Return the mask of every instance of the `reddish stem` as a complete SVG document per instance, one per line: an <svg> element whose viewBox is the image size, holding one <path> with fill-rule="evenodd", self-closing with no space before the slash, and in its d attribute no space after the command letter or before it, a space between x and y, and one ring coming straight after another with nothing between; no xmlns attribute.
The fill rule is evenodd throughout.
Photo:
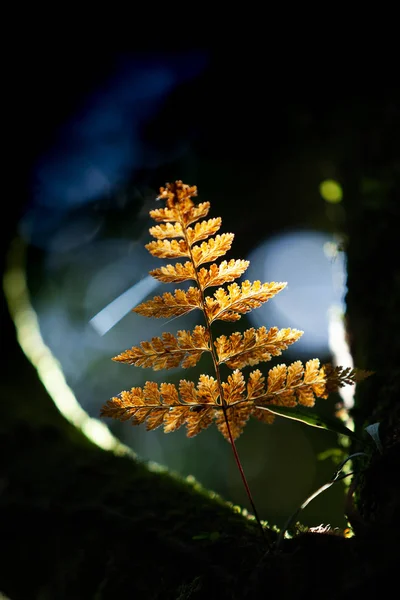
<svg viewBox="0 0 400 600"><path fill-rule="evenodd" d="M263 527L256 508L241 462L237 450L231 431L228 418L227 419L226 411L224 408L224 415L229 437L236 463L240 473L246 492L252 508L253 513L261 531L262 536L269 550L272 548L272 543L267 532Z"/></svg>

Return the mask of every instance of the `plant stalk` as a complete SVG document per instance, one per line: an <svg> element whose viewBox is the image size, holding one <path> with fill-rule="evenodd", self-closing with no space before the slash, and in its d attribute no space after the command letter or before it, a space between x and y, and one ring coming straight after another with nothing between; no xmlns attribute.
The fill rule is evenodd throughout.
<svg viewBox="0 0 400 600"><path fill-rule="evenodd" d="M197 268L192 253L190 244L187 236L185 222L181 217L180 222L185 240L189 251L189 256L194 268L196 283L200 291L202 310L204 316L206 329L208 331L210 342L210 349L218 384L220 397L221 402L230 442L234 455L236 464L239 470L253 513L261 532L262 537L268 549L271 550L273 545L266 531L263 527L256 508L236 447L232 434L227 414L227 405L223 395L223 391L218 358L216 354L213 339L211 324L208 318L205 308L205 298L203 290L198 277Z"/></svg>
<svg viewBox="0 0 400 600"><path fill-rule="evenodd" d="M261 532L264 541L269 550L271 550L273 545L268 533L263 527L256 508L242 465L239 456L231 431L228 419L226 415L226 409L224 409L224 414L228 432L230 440L236 463L240 473L252 510Z"/></svg>

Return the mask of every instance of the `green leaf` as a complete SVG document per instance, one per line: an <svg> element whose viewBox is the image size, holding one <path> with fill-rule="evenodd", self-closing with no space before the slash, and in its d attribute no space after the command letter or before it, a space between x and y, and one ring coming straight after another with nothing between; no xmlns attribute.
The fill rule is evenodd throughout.
<svg viewBox="0 0 400 600"><path fill-rule="evenodd" d="M256 407L270 412L276 415L302 422L310 426L332 431L338 434L345 435L358 441L361 441L357 435L343 424L340 420L334 417L324 416L323 417L302 407L290 407L271 405L267 406L258 406Z"/></svg>

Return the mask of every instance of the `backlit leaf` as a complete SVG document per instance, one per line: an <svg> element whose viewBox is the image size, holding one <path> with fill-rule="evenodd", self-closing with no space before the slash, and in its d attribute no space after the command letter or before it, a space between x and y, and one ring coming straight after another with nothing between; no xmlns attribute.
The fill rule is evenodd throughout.
<svg viewBox="0 0 400 600"><path fill-rule="evenodd" d="M235 235L231 233L226 233L221 235L217 235L215 238L211 238L207 241L203 241L201 245L196 245L192 247L192 256L195 267L208 262L211 262L224 255L230 249Z"/></svg>
<svg viewBox="0 0 400 600"><path fill-rule="evenodd" d="M165 240L156 240L158 241L153 241L145 245L146 249L154 256L160 258L176 258L185 257L189 256L189 253L186 242L185 240L171 240L173 241Z"/></svg>
<svg viewBox="0 0 400 600"><path fill-rule="evenodd" d="M188 280L192 280L196 278L195 270L191 262L188 261L183 264L177 262L174 266L170 264L154 270L150 271L150 275L159 281L166 283L177 283Z"/></svg>
<svg viewBox="0 0 400 600"><path fill-rule="evenodd" d="M223 288L218 288L214 294L214 297L206 297L205 304L207 315L211 322L217 319L228 321L235 321L240 319L241 315L249 312L265 303L283 289L287 283L278 283L274 282L261 284L260 281L251 282L246 280L240 286L236 283L229 285L227 291Z"/></svg>
<svg viewBox="0 0 400 600"><path fill-rule="evenodd" d="M220 363L224 363L232 369L238 368L242 368L247 365L253 366L261 362L265 362L270 360L272 356L278 356L290 345L299 339L303 332L293 329L280 329L273 327L268 330L264 327L261 327L257 330L253 328L246 330L243 334L238 332L232 334L228 337L224 335L216 339L215 344Z"/></svg>
<svg viewBox="0 0 400 600"><path fill-rule="evenodd" d="M249 265L249 261L238 259L240 260L231 259L229 262L225 260L218 265L214 263L207 269L203 267L199 270L198 275L199 282L202 289L205 289L212 286L219 286L225 283L232 282L243 274Z"/></svg>
<svg viewBox="0 0 400 600"><path fill-rule="evenodd" d="M143 316L156 318L180 316L202 306L200 292L198 288L191 287L187 292L180 290L176 290L174 294L168 292L160 296L156 296L152 299L142 303L133 309L133 311Z"/></svg>

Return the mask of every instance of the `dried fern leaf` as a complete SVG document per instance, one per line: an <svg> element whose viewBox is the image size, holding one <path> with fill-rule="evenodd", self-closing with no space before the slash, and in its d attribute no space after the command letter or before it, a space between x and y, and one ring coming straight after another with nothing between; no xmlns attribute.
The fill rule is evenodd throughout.
<svg viewBox="0 0 400 600"><path fill-rule="evenodd" d="M172 258L189 257L189 251L185 240L171 240L173 241L165 240L156 240L158 241L153 241L145 245L146 249L154 256L160 258Z"/></svg>
<svg viewBox="0 0 400 600"><path fill-rule="evenodd" d="M162 208L158 209L150 210L150 215L155 221L160 222L174 222L179 220L179 211L174 208Z"/></svg>
<svg viewBox="0 0 400 600"><path fill-rule="evenodd" d="M175 183L169 184L164 188L160 188L160 194L158 199L166 200L166 208L150 211L150 216L157 221L178 221L186 227L207 215L210 207L210 202L205 202L195 205L190 197L198 195L196 186L189 186L177 180Z"/></svg>
<svg viewBox="0 0 400 600"><path fill-rule="evenodd" d="M235 235L231 233L224 233L226 234L218 235L214 238L210 238L207 242L204 242L200 245L193 246L191 250L192 254L192 257L195 267L208 262L211 262L224 255L231 247Z"/></svg>
<svg viewBox="0 0 400 600"><path fill-rule="evenodd" d="M187 402L192 404L197 403L196 407L192 407L190 415L186 418L187 434L188 437L193 437L206 428L211 425L216 415L220 412L221 408L219 397L219 389L217 380L212 377L205 375L201 375L196 390L193 383L185 380L181 380L180 385L180 390L181 398Z"/></svg>
<svg viewBox="0 0 400 600"><path fill-rule="evenodd" d="M257 369L257 370L253 371L249 374L246 388L247 392L247 399L255 400L264 395L265 393L265 378L261 371Z"/></svg>
<svg viewBox="0 0 400 600"><path fill-rule="evenodd" d="M204 202L192 207L187 211L182 213L182 218L183 222L186 227L192 224L202 218L207 217L210 207L210 202Z"/></svg>
<svg viewBox="0 0 400 600"><path fill-rule="evenodd" d="M171 317L183 315L195 309L202 309L200 289L194 287L190 287L187 292L181 290L177 290L172 294L168 292L160 296L156 296L152 299L142 303L132 310L142 316L160 318L165 317Z"/></svg>
<svg viewBox="0 0 400 600"><path fill-rule="evenodd" d="M239 260L231 259L229 262L225 260L218 265L214 263L210 265L209 269L203 268L199 270L198 275L199 285L203 290L212 286L219 286L225 283L228 283L233 281L239 277L245 272L249 265L249 261L238 259Z"/></svg>
<svg viewBox="0 0 400 600"><path fill-rule="evenodd" d="M216 233L220 228L222 219L218 216L217 218L213 218L206 221L201 221L197 223L194 228L190 227L186 228L186 233L187 239L190 245L205 239Z"/></svg>
<svg viewBox="0 0 400 600"><path fill-rule="evenodd" d="M196 364L204 351L211 352L210 343L210 334L203 326L197 325L192 332L183 330L178 332L177 336L179 347L186 352L186 355L182 362L181 366L185 368L193 366Z"/></svg>
<svg viewBox="0 0 400 600"><path fill-rule="evenodd" d="M195 271L192 263L188 261L185 264L177 263L174 265L170 264L154 270L150 271L150 275L159 281L165 283L178 283L183 281L192 280L196 279Z"/></svg>
<svg viewBox="0 0 400 600"><path fill-rule="evenodd" d="M218 354L219 364L224 363L229 367L233 369L240 369L247 365L253 366L261 362L266 362L270 360L272 356L278 356L292 344L300 338L303 332L296 329L280 329L273 327L268 330L263 326L258 329L250 328L242 334L238 332L232 334L228 337L223 335L216 339L214 343Z"/></svg>
<svg viewBox="0 0 400 600"><path fill-rule="evenodd" d="M229 432L227 422L228 421L233 440L236 440L241 434L250 417L255 410L253 402L245 402L232 407L228 407L225 414L222 410L218 412L215 417L215 423L218 429L227 441L230 441Z"/></svg>
<svg viewBox="0 0 400 600"><path fill-rule="evenodd" d="M240 370L236 369L231 375L229 375L226 382L222 382L223 393L224 401L228 406L244 399L245 397L246 386L243 374Z"/></svg>
<svg viewBox="0 0 400 600"><path fill-rule="evenodd" d="M274 282L261 284L260 281L251 282L247 280L242 283L241 287L235 283L228 286L228 292L223 288L218 288L214 294L214 297L207 297L205 300L205 308L209 321L212 322L218 319L226 321L236 321L244 314L260 306L274 296L284 288L287 284L282 282L278 283Z"/></svg>
<svg viewBox="0 0 400 600"><path fill-rule="evenodd" d="M166 200L167 209L161 209L157 211L151 211L150 215L157 220L179 220L186 227L207 215L210 207L210 202L205 202L195 205L191 199L193 196L197 196L197 187L188 185L179 180L173 183L167 184L165 188L160 188L160 194L158 199ZM169 210L174 214L164 214L162 210ZM174 215L174 219L170 218Z"/></svg>
<svg viewBox="0 0 400 600"><path fill-rule="evenodd" d="M166 204L168 208L172 208L178 205L181 210L189 210L194 204L190 197L197 196L197 187L185 184L180 180L173 183L167 183L165 187L160 187L160 193L158 197L159 200L166 200Z"/></svg>
<svg viewBox="0 0 400 600"><path fill-rule="evenodd" d="M224 402L226 406L226 410L216 415L216 425L218 429L227 440L230 441L228 426L227 421L228 421L232 437L234 440L238 438L242 432L254 409L254 403L241 401L245 398L246 386L243 375L240 370L235 370L232 375L228 376L227 381L222 383Z"/></svg>
<svg viewBox="0 0 400 600"><path fill-rule="evenodd" d="M204 351L210 351L209 338L209 334L203 326L196 326L193 332L182 330L178 332L176 338L172 333L163 332L161 337L153 337L151 342L147 341L141 342L140 347L133 347L114 357L113 361L125 363L140 367L146 368L150 367L154 370L177 368L180 364L183 368L194 366L199 360Z"/></svg>
<svg viewBox="0 0 400 600"><path fill-rule="evenodd" d="M297 361L288 366L284 365L279 365L270 370L268 374L268 385L266 391L258 388L256 395L251 388L248 398L253 398L267 407L271 404L275 406L293 406L297 404L307 407L314 406L316 397L326 399L331 392L336 391L345 385L351 385L366 378L373 373L356 369L339 367L333 368L330 364L321 366L318 359L308 360L304 368L302 361ZM259 377L258 374L252 377Z"/></svg>
<svg viewBox="0 0 400 600"><path fill-rule="evenodd" d="M229 442L241 434L250 416L271 424L276 414L305 422L317 427L330 428L328 421L307 412L307 408L313 406L317 397L326 398L328 394L347 384L353 384L369 376L370 372L328 365L321 367L318 359L309 360L304 366L300 360L289 365L281 364L269 370L266 377L257 369L249 373L246 381L240 369L270 360L272 356L278 356L304 333L298 330L261 327L218 337L215 341L216 357L213 353L216 370L216 378L201 374L198 384L182 379L178 387L169 383L146 382L143 388L135 387L113 398L102 408L100 415L130 421L135 425L145 423L148 430L163 426L166 433L174 431L185 424L189 438L196 435L215 421L218 429ZM156 370L195 366L204 351L212 352L210 324L215 320L236 321L274 296L285 287L286 283L279 282L265 283L245 281L240 285L232 282L243 274L249 265L249 260L223 260L218 266L214 261L231 249L234 233L215 235L221 225L220 217L203 220L208 214L211 203L205 202L195 205L191 197L197 196L197 188L177 181L161 189L159 198L165 200L167 206L149 212L157 224L149 232L156 239L145 246L154 257L176 259L187 257L187 262L164 266L149 272L158 282L173 283L194 280L198 286L156 296L133 309L136 313L149 317L176 317L200 308L206 317L206 327L198 326L191 331L181 330L175 335L166 332L120 354L113 360ZM223 362L234 371L221 383L219 367ZM211 295L204 297L203 293L208 287L225 285ZM211 263L208 268L198 268L205 263Z"/></svg>
<svg viewBox="0 0 400 600"><path fill-rule="evenodd" d="M143 388L137 387L121 392L120 396L112 398L101 410L101 416L115 418L121 420L131 420L133 425L138 425L145 422L147 429L151 430L163 425L166 433L173 431L186 424L188 437L193 437L212 423L216 415L221 411L221 407L218 403L219 394L217 381L213 378L201 374L197 387L191 382L181 380L179 386L179 392L174 384L163 383L159 386L154 382L147 382Z"/></svg>
<svg viewBox="0 0 400 600"><path fill-rule="evenodd" d="M269 370L267 380L267 387L265 390L264 379L258 369L250 374L247 386L247 400L254 400L256 404L268 407L270 405L292 407L298 404L305 406L313 406L315 402L315 397L327 398L326 383L327 379L324 367L319 367L319 359L312 359L306 363L305 368L300 360L288 366L284 364L278 365Z"/></svg>
<svg viewBox="0 0 400 600"><path fill-rule="evenodd" d="M149 229L150 234L154 237L158 239L170 238L183 237L184 235L181 224L177 223L172 224L168 222L168 223L155 226Z"/></svg>

